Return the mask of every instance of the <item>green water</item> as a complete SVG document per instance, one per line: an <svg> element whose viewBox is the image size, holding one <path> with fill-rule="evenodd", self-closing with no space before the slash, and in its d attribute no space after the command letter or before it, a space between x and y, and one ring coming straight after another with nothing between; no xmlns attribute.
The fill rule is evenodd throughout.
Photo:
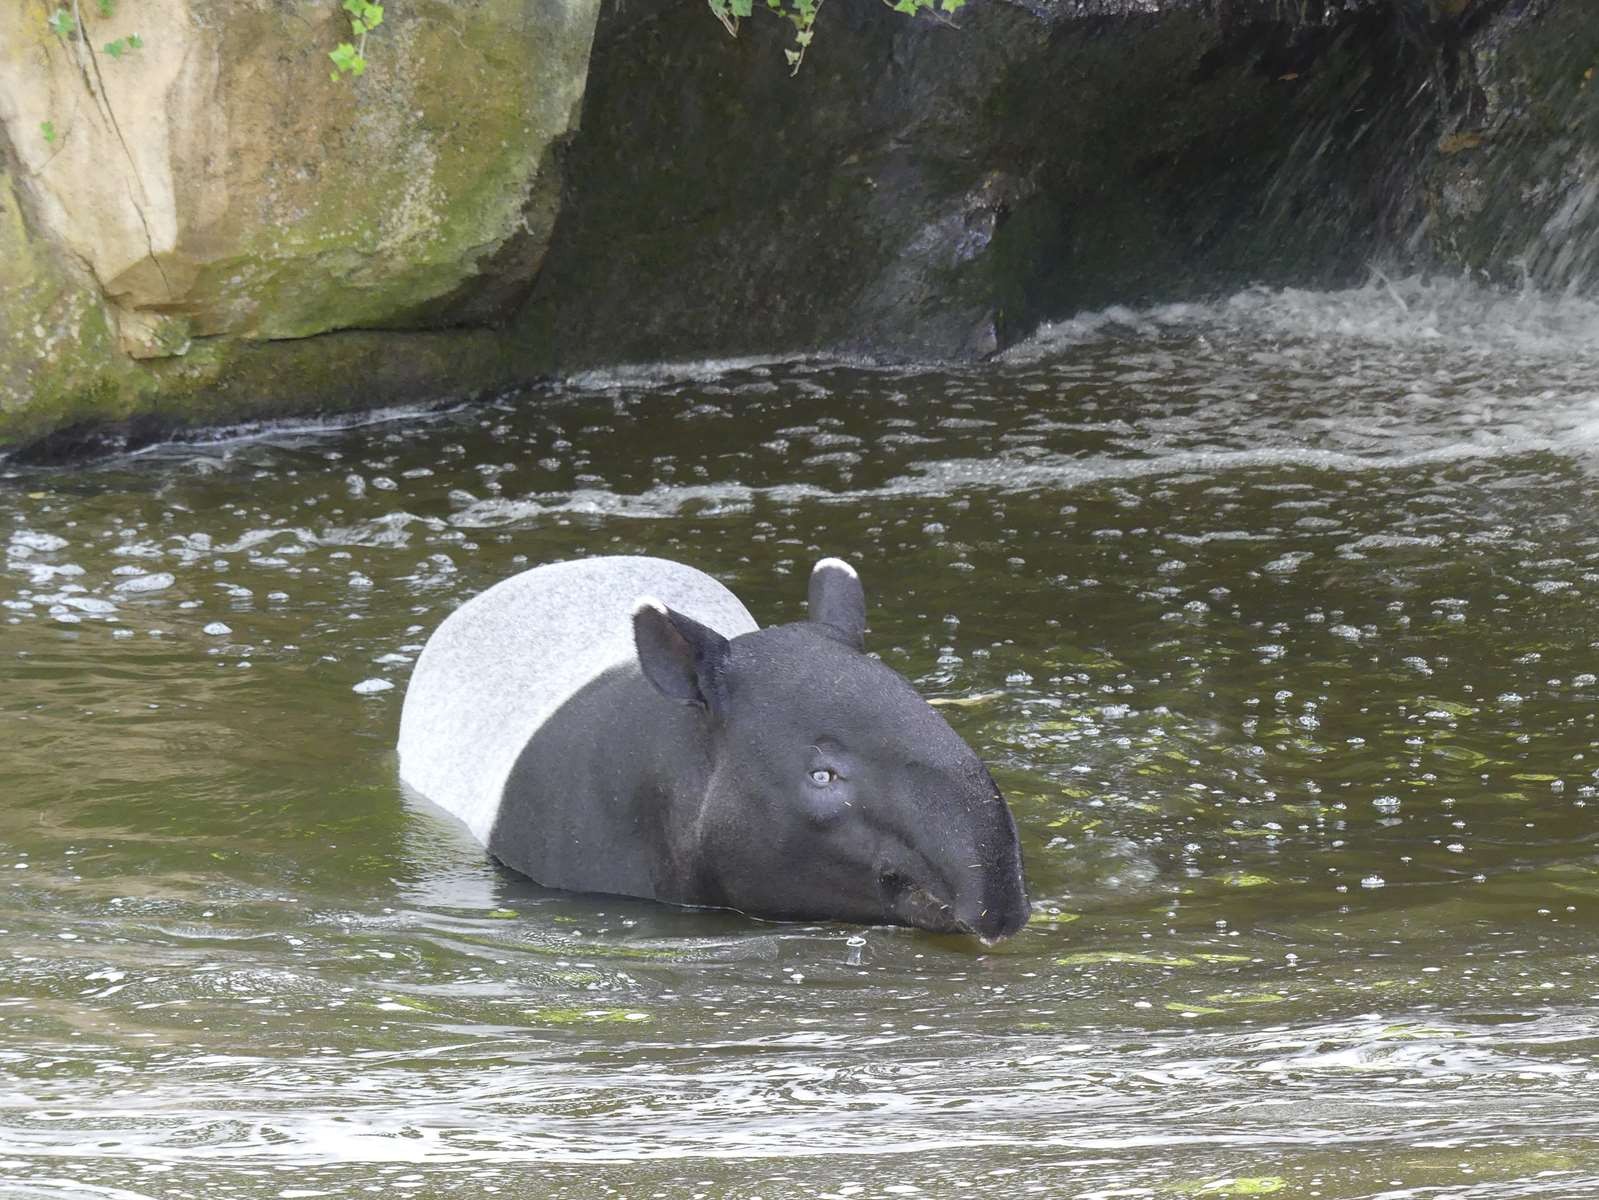
<svg viewBox="0 0 1599 1200"><path fill-rule="evenodd" d="M60 471L0 470L0 1194L25 1197L571 1196L1593 1197L1599 1174L1599 308L1412 285L1333 295L1279 295L1070 322L1002 362L962 371L739 363L596 377L443 415L405 415L359 428L284 430ZM467 596L532 563L609 552L674 556L719 576L767 623L799 618L809 564L830 553L858 563L872 599L870 647L917 683L989 762L1018 816L1036 915L1026 932L996 950L905 930L791 925L543 890L494 868L462 832L400 791L392 748L409 665L432 627Z"/></svg>

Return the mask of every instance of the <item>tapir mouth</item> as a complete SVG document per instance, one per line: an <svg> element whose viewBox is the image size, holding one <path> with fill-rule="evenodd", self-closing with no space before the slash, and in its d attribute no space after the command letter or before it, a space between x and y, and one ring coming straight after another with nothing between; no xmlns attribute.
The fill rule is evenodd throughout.
<svg viewBox="0 0 1599 1200"><path fill-rule="evenodd" d="M893 922L934 933L966 933L978 939L985 946L996 946L1027 924L1027 917L1013 918L996 911L991 919L989 909L981 909L972 918L956 914L956 905L892 870L881 876L885 905Z"/></svg>
<svg viewBox="0 0 1599 1200"><path fill-rule="evenodd" d="M953 905L941 899L923 887L891 873L883 877L884 889L888 895L890 912L906 924L936 932L961 932L960 926L954 915Z"/></svg>
<svg viewBox="0 0 1599 1200"><path fill-rule="evenodd" d="M1021 926L1008 927L1009 922L986 920L988 913L985 909L974 921L957 916L955 905L895 872L885 872L881 878L888 910L896 922L932 932L967 934L976 937L986 946L993 946L1015 933Z"/></svg>

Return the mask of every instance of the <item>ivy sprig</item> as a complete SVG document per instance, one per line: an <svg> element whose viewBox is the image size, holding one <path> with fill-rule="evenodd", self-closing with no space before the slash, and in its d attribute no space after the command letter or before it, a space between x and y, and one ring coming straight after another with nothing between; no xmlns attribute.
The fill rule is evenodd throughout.
<svg viewBox="0 0 1599 1200"><path fill-rule="evenodd" d="M63 40L80 32L77 19L67 7L59 6L47 15L47 26L53 35ZM141 35L134 33L105 43L102 48L104 53L114 59L119 59L128 52L142 49L145 44ZM102 18L110 18L115 14L116 0L97 0L97 8Z"/></svg>
<svg viewBox="0 0 1599 1200"><path fill-rule="evenodd" d="M139 34L134 33L107 43L103 46L103 51L113 59L119 59L127 52L142 49L144 45L143 38Z"/></svg>
<svg viewBox="0 0 1599 1200"><path fill-rule="evenodd" d="M814 35L813 25L822 0L766 0L766 7L773 13L789 20L795 27L794 48L785 48L785 55L790 65L792 74L797 72ZM753 0L708 0L710 9L731 36L737 36L741 19L749 17L753 10Z"/></svg>
<svg viewBox="0 0 1599 1200"><path fill-rule="evenodd" d="M329 55L336 69L329 76L335 81L346 74L358 77L364 74L368 64L364 54L367 34L383 22L384 10L382 5L363 0L342 0L342 6L349 16L353 35L358 41L340 43Z"/></svg>
<svg viewBox="0 0 1599 1200"><path fill-rule="evenodd" d="M822 0L765 0L766 9L792 22L795 30L793 45L784 49L784 54L793 74L797 74L814 37L814 25ZM946 17L964 6L967 0L883 0L894 11L913 17L924 12L937 16ZM712 12L732 36L737 36L740 20L751 15L754 0L706 0Z"/></svg>

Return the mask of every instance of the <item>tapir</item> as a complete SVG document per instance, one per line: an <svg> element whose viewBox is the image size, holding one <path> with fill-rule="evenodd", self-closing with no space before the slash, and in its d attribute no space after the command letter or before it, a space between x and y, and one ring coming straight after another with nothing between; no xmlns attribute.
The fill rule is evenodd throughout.
<svg viewBox="0 0 1599 1200"><path fill-rule="evenodd" d="M651 557L599 557L539 566L498 583L450 613L425 644L405 694L398 745L401 779L465 824L496 860L547 887L730 909L760 918L902 925L996 941L1020 931L1030 916L1016 826L1005 800L979 757L903 677L864 651L867 602L856 570L836 557L818 561L809 578L806 620L761 629L743 604L717 580L686 565Z"/></svg>

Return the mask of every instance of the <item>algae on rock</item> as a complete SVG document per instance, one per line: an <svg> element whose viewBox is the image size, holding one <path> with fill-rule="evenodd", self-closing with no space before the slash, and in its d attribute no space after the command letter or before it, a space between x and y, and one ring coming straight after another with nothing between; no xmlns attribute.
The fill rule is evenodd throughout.
<svg viewBox="0 0 1599 1200"><path fill-rule="evenodd" d="M172 397L262 373L260 390L199 417L213 421L341 403L378 403L346 376L345 341L328 341L324 374L292 392L275 385L259 346L344 329L439 329L496 314L520 295L547 246L559 193L551 152L577 120L599 0L412 0L394 7L370 47L371 68L360 80L331 80L327 53L347 28L338 4L305 0L144 0L101 15L98 6L80 6L84 26L64 35L49 24L57 4L23 0L0 9L0 169L0 448L83 416L106 424L172 410ZM429 351L417 353L417 387L442 393L505 381L499 350L455 380L428 377ZM98 47L136 31L141 48L111 56ZM408 356L412 340L395 336L389 353ZM199 359L189 371L160 365L187 356Z"/></svg>

